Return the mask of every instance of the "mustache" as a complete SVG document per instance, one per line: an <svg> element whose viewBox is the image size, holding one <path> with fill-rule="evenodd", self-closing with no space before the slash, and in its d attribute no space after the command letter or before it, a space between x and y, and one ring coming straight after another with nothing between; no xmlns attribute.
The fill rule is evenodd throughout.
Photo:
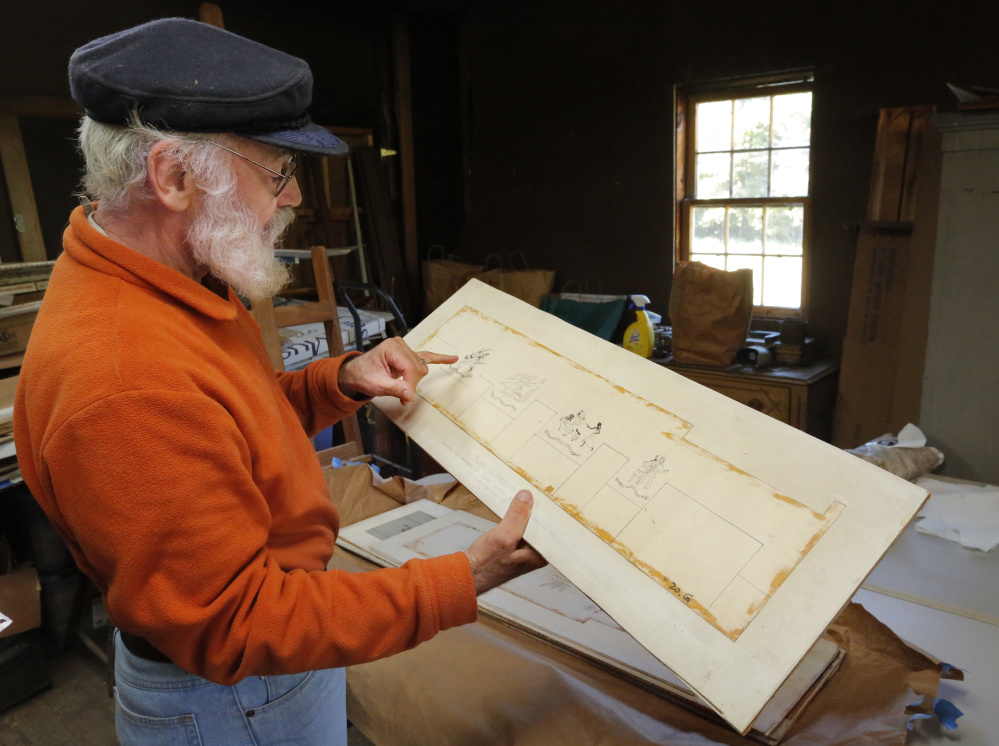
<svg viewBox="0 0 999 746"><path fill-rule="evenodd" d="M278 209L265 225L262 232L265 241L276 248L279 241L297 217L292 207L283 207Z"/></svg>

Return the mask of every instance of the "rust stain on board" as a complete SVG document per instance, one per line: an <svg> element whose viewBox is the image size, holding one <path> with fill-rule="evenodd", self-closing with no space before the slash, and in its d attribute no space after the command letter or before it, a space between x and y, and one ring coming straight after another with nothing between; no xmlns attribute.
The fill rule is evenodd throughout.
<svg viewBox="0 0 999 746"><path fill-rule="evenodd" d="M795 561L789 566L777 573L773 579L769 590L766 595L768 600L790 575L797 566L814 547L843 511L846 506L842 503L835 501L824 516L819 515L823 522L809 540L804 545Z"/></svg>

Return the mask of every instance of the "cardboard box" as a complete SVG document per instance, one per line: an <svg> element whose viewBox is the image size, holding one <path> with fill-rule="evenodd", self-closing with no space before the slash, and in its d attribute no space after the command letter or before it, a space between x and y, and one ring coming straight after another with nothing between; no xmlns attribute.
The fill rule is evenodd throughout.
<svg viewBox="0 0 999 746"><path fill-rule="evenodd" d="M844 343L833 437L833 444L843 448L852 448L887 432L896 432L907 422L895 423L892 408L897 376L898 347L903 323L909 268L912 230L909 224L869 224L862 226L858 241L850 309L846 336Z"/></svg>
<svg viewBox="0 0 999 746"><path fill-rule="evenodd" d="M896 433L907 423L919 423L937 226L937 210L941 165L939 132L929 126L921 134L918 164L918 190L913 187L917 201L914 223L868 223L862 226L858 243L847 331L844 343L832 443L843 448L853 448L885 433Z"/></svg>
<svg viewBox="0 0 999 746"><path fill-rule="evenodd" d="M41 587L36 570L33 566L23 565L11 572L0 576L0 612L11 620L11 624L0 632L0 638L6 637L39 627L41 623L41 601L40 597Z"/></svg>

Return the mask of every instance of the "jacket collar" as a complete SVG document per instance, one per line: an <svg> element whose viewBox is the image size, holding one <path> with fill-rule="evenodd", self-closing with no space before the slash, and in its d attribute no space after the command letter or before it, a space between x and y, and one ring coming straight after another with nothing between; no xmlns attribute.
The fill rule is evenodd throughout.
<svg viewBox="0 0 999 746"><path fill-rule="evenodd" d="M75 209L70 217L70 222L64 234L64 249L74 260L99 272L117 277L132 284L150 288L170 296L200 313L218 321L234 321L237 317L237 310L234 304L241 303L230 287L226 300L180 272L143 254L113 240L88 223L83 205Z"/></svg>

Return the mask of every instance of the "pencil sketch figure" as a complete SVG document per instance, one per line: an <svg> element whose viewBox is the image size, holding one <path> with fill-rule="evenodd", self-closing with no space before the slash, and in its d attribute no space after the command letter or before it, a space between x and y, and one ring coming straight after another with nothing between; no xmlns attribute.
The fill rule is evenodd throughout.
<svg viewBox="0 0 999 746"><path fill-rule="evenodd" d="M602 427L602 423L598 422L595 426L591 427L587 426L589 431L580 443L580 447L588 447L591 451L594 450L596 437L600 434Z"/></svg>
<svg viewBox="0 0 999 746"><path fill-rule="evenodd" d="M573 428L574 424L575 414L570 412L559 420L559 431L561 435L568 436Z"/></svg>
<svg viewBox="0 0 999 746"><path fill-rule="evenodd" d="M654 479L665 467L665 459L662 455L658 455L646 461L636 470L632 476L632 482L639 487L651 487Z"/></svg>
<svg viewBox="0 0 999 746"><path fill-rule="evenodd" d="M569 436L571 441L575 441L578 440L584 429L589 427L586 422L586 416L584 411L580 410L576 415Z"/></svg>
<svg viewBox="0 0 999 746"><path fill-rule="evenodd" d="M536 376L523 373L518 373L503 379L500 386L500 394L505 397L523 403L529 400L540 386L545 383L545 379L541 379Z"/></svg>
<svg viewBox="0 0 999 746"><path fill-rule="evenodd" d="M475 352L466 355L455 365L454 370L457 374L463 378L471 377L476 366L482 364L491 352L491 349L483 348Z"/></svg>
<svg viewBox="0 0 999 746"><path fill-rule="evenodd" d="M574 457L578 457L582 454L576 450L579 446L576 442L580 436L579 425L581 421L585 423L585 413L581 411L567 413L558 419L558 427L544 428L543 433L550 440L560 445L569 454Z"/></svg>

